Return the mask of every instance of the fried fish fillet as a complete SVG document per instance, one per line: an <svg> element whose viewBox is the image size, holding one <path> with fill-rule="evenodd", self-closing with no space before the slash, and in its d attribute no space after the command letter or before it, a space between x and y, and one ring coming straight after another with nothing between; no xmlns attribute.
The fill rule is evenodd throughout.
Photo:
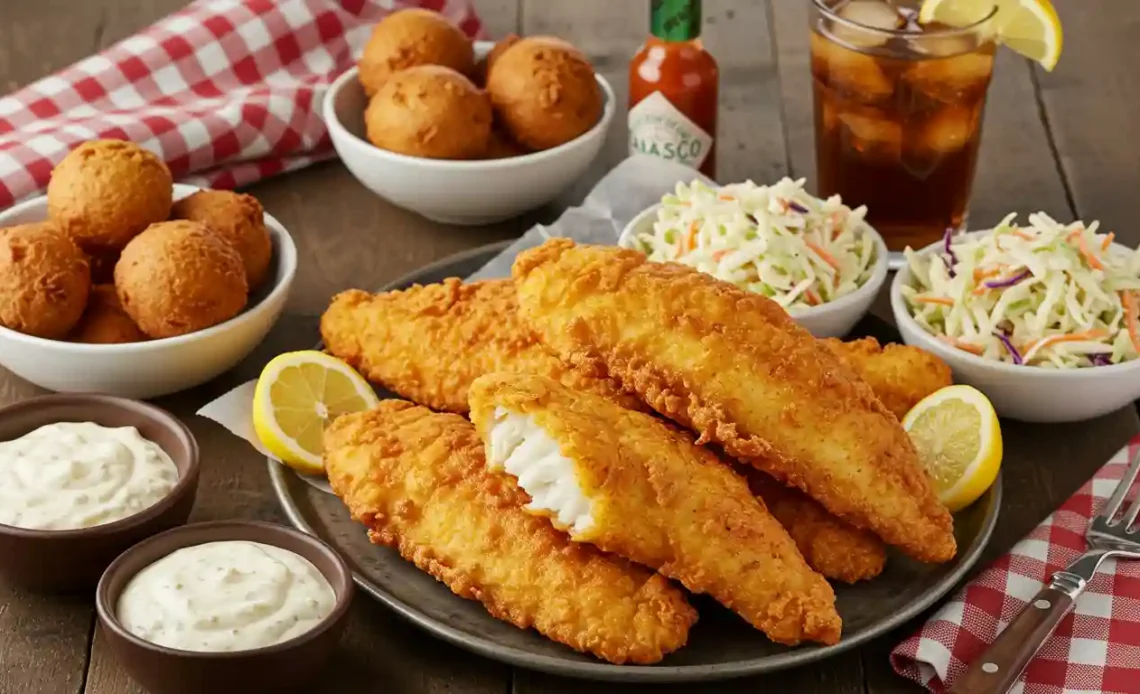
<svg viewBox="0 0 1140 694"><path fill-rule="evenodd" d="M872 533L857 528L836 517L804 493L781 484L767 474L753 468L741 468L754 494L761 498L769 511L789 533L810 567L830 579L852 583L877 577L882 571L886 560L885 545Z"/></svg>
<svg viewBox="0 0 1140 694"><path fill-rule="evenodd" d="M552 525L570 533L570 537L651 567L678 581L694 592L707 593L779 643L794 645L806 640L832 644L839 640L841 625L830 584L806 564L789 535L753 496L744 480L710 450L694 444L692 436L651 415L625 409L598 396L573 391L546 377L520 374L492 374L477 379L470 389L471 417L485 443L487 464L517 477L519 486L531 496L527 510L550 518Z"/></svg>
<svg viewBox="0 0 1140 694"><path fill-rule="evenodd" d="M834 338L824 339L823 343L847 366L869 385L879 401L901 421L907 412L926 396L944 387L952 385L952 373L950 367L935 355L914 346L897 344L880 345L872 336L862 339L845 342Z"/></svg>
<svg viewBox="0 0 1140 694"><path fill-rule="evenodd" d="M645 568L572 541L545 521L522 510L527 498L509 477L486 469L482 444L470 422L457 415L436 413L403 401L387 400L372 411L339 416L324 433L325 463L331 485L356 519L368 527L371 541L391 547L462 597L480 601L493 616L522 628L532 628L556 641L614 663L652 664L684 644L697 615L680 589Z"/></svg>
<svg viewBox="0 0 1140 694"><path fill-rule="evenodd" d="M512 269L519 292L520 315L569 363L607 373L662 414L699 433L699 442L719 443L730 456L764 470L786 484L800 488L834 514L925 562L950 560L956 552L952 517L938 501L909 437L868 386L773 301L679 264L649 262L642 253L612 247L576 245L567 239L553 239L518 256Z"/></svg>
<svg viewBox="0 0 1140 694"><path fill-rule="evenodd" d="M644 407L636 397L624 394L612 381L592 375L588 371L567 366L518 320L516 292L511 280L491 280L466 284L452 277L440 283L377 294L352 289L336 295L321 319L321 332L327 351L353 366L370 381L416 403L440 411L467 413L467 389L477 376L495 371L527 372L549 376L575 389L600 393L634 409Z"/></svg>

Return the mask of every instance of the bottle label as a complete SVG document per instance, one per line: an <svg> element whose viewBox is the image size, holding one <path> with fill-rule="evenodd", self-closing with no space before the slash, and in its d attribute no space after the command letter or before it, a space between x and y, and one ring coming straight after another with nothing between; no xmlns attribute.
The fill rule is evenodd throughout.
<svg viewBox="0 0 1140 694"><path fill-rule="evenodd" d="M661 92L657 91L636 104L628 114L631 153L651 155L678 162L695 169L699 168L711 150L714 138L677 109Z"/></svg>

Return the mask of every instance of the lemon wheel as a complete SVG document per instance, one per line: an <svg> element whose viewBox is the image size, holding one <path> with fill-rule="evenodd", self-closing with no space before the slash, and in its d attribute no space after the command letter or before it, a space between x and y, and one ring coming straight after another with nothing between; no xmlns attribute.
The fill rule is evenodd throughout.
<svg viewBox="0 0 1140 694"><path fill-rule="evenodd" d="M926 467L935 486L940 501L952 511L957 511L973 503L994 483L999 472L1003 453L1000 425L996 413L985 395L970 386L955 385L940 389L919 402L907 413L902 422Z"/></svg>
<svg viewBox="0 0 1140 694"><path fill-rule="evenodd" d="M372 409L379 401L371 386L353 369L342 361L319 351L299 351L280 355L269 362L263 370L256 385L253 406L253 423L258 438L270 453L289 466L306 473L323 473L322 452L323 429L329 421L342 414Z"/></svg>
<svg viewBox="0 0 1140 694"><path fill-rule="evenodd" d="M1063 46L1063 33L1060 20L1050 0L925 0L920 10L919 19L922 23L938 22L957 27L969 26L986 18L997 5L998 10L994 20L997 39L1011 49L1039 63L1047 70L1052 70L1059 60Z"/></svg>

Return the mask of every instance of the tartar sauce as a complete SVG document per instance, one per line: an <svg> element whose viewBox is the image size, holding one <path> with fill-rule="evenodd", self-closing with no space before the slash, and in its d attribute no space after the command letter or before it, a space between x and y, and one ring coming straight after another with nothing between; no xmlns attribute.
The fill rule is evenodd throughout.
<svg viewBox="0 0 1140 694"><path fill-rule="evenodd" d="M204 652L224 652L250 650L277 644L307 632L332 612L337 598L329 582L311 562L293 552L270 545L247 541L220 541L179 549L141 570L126 586L117 605L117 617L127 631L149 642L175 649Z"/></svg>
<svg viewBox="0 0 1140 694"><path fill-rule="evenodd" d="M178 481L178 471L171 459L158 445L141 436L135 427L108 428L91 422L62 422L43 426L15 440L0 443L0 523L25 529L60 530L87 528L117 521L135 514L153 505L169 494Z"/></svg>

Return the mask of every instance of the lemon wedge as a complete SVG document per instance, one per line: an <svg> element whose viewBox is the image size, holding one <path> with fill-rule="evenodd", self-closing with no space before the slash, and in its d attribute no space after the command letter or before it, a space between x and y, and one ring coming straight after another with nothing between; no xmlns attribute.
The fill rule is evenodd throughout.
<svg viewBox="0 0 1140 694"><path fill-rule="evenodd" d="M324 473L322 436L325 424L340 414L370 409L380 402L371 386L348 364L322 352L309 350L280 354L266 365L257 381L253 402L253 425L258 438L274 457L298 471L313 474Z"/></svg>
<svg viewBox="0 0 1140 694"><path fill-rule="evenodd" d="M1059 60L1063 45L1063 34L1060 20L1050 0L925 0L920 10L919 19L922 24L937 22L956 27L969 26L986 18L996 5L999 9L995 19L995 30L999 42L1017 52L1039 63L1047 70L1052 70Z"/></svg>
<svg viewBox="0 0 1140 694"><path fill-rule="evenodd" d="M978 499L994 482L1000 469L1003 453L1002 439L997 415L986 396L968 385L952 385L934 392L915 405L903 418L902 425L909 434L934 483L940 501L953 512L963 509Z"/></svg>

